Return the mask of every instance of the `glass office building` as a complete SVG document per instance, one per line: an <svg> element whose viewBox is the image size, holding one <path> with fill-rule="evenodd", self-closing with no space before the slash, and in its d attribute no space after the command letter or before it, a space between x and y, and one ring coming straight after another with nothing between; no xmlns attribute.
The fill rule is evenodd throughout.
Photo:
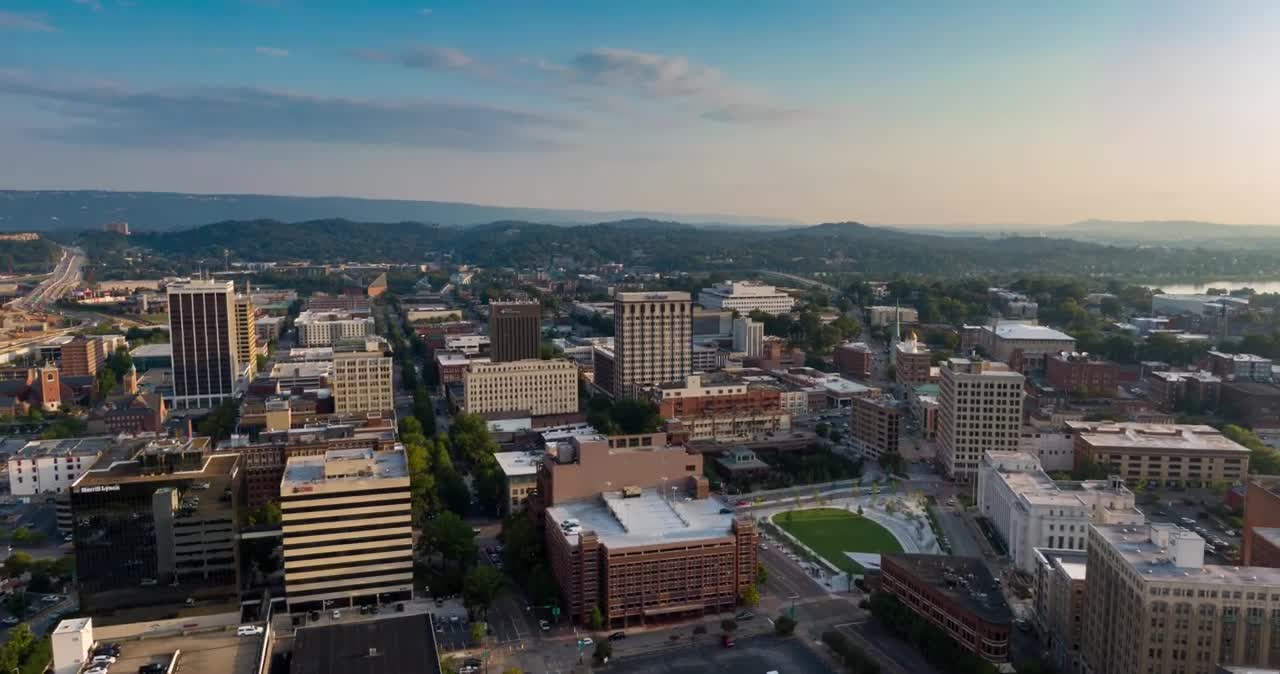
<svg viewBox="0 0 1280 674"><path fill-rule="evenodd" d="M210 453L208 438L162 440L149 443L131 457L105 457L76 481L70 492L80 609L100 621L118 623L239 609L239 555L237 541L239 455Z"/></svg>

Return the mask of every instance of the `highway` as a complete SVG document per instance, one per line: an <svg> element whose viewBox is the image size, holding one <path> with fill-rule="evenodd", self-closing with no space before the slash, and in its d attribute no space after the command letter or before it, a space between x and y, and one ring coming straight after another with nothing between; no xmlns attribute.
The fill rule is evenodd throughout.
<svg viewBox="0 0 1280 674"><path fill-rule="evenodd" d="M27 311L37 311L48 310L49 307L81 282L83 266L86 258L82 250L63 246L63 254L52 273L30 293L7 304L9 308Z"/></svg>

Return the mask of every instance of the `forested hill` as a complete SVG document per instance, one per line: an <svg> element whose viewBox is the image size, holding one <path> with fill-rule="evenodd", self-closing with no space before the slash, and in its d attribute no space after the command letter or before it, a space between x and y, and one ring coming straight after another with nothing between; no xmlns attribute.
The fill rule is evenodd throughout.
<svg viewBox="0 0 1280 674"><path fill-rule="evenodd" d="M702 228L680 223L645 220L629 220L577 226L559 226L507 220L468 227L443 227L412 222L371 223L329 219L287 223L265 220L220 222L178 232L148 233L132 237L130 243L168 254L221 258L224 250L242 260L356 260L421 261L433 253L451 253L455 259L485 266L528 267L552 264L619 262L665 270L768 268L783 271L848 271L882 274L958 275L993 272L1129 275L1151 277L1258 276L1280 274L1280 257L1268 254L1129 246L1112 246L1041 237L983 238L927 235L850 223L832 223L784 230Z"/></svg>
<svg viewBox="0 0 1280 674"><path fill-rule="evenodd" d="M0 240L0 274L23 273L37 273L50 271L57 263L61 255L61 250L58 245L48 240L41 238L33 240Z"/></svg>

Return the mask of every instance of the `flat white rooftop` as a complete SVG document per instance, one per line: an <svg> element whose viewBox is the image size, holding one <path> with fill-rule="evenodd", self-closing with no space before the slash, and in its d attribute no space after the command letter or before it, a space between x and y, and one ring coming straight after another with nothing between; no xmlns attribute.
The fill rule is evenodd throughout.
<svg viewBox="0 0 1280 674"><path fill-rule="evenodd" d="M687 499L681 495L665 498L655 489L645 489L639 497L623 498L621 492L607 492L599 498L566 503L548 508L548 513L553 522L562 523L568 520L578 520L583 532L593 531L604 545L615 551L621 548L685 543L692 541L730 536L734 513L720 513L727 507L717 499ZM578 543L579 535L571 534L566 537L573 544Z"/></svg>
<svg viewBox="0 0 1280 674"><path fill-rule="evenodd" d="M516 452L503 452L495 453L494 456L503 472L507 477L532 475L536 474L544 456L543 452L528 452L518 451Z"/></svg>
<svg viewBox="0 0 1280 674"><path fill-rule="evenodd" d="M1070 335L1045 326L1016 323L998 324L993 330L999 338L1009 340L1045 340L1076 341Z"/></svg>
<svg viewBox="0 0 1280 674"><path fill-rule="evenodd" d="M288 460L281 485L282 494L301 487L384 479L406 478L408 474L405 451L398 446L394 450L376 451L366 448L330 450L321 455L292 457Z"/></svg>

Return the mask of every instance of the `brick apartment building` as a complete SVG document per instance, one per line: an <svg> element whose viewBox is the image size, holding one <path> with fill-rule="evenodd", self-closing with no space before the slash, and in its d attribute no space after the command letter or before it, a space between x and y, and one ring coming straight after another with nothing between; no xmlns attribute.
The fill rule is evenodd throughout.
<svg viewBox="0 0 1280 674"><path fill-rule="evenodd" d="M872 349L864 342L847 342L840 345L834 350L833 359L838 372L842 375L865 380L871 378L874 361L874 355Z"/></svg>
<svg viewBox="0 0 1280 674"><path fill-rule="evenodd" d="M1244 525L1242 533L1242 552L1243 564L1247 566L1262 566L1280 568L1280 476L1255 475L1246 480L1244 511Z"/></svg>
<svg viewBox="0 0 1280 674"><path fill-rule="evenodd" d="M853 399L851 408L850 433L859 446L864 457L874 460L885 454L898 453L901 415L900 409L891 398L875 397L861 397Z"/></svg>
<svg viewBox="0 0 1280 674"><path fill-rule="evenodd" d="M1048 385L1056 389L1067 392L1110 396L1114 394L1119 376L1119 367L1115 363L1079 354L1065 352L1047 357L1045 361L1045 372Z"/></svg>
<svg viewBox="0 0 1280 674"><path fill-rule="evenodd" d="M60 363L59 368L62 376L66 377L75 376L95 376L102 365L102 349L99 341L89 339L83 336L78 336L62 346Z"/></svg>
<svg viewBox="0 0 1280 674"><path fill-rule="evenodd" d="M947 634L960 646L991 662L1007 662L1009 658L1009 635L1013 616L998 585L982 559L943 555L911 554L888 554L881 557L881 589L899 599L903 605Z"/></svg>
<svg viewBox="0 0 1280 674"><path fill-rule="evenodd" d="M1079 467L1086 462L1110 465L1112 473L1132 481L1141 480L1201 484L1242 480L1248 473L1249 450L1222 435L1218 430L1206 425L1188 425L1069 421L1065 424L1075 436L1073 443L1075 466Z"/></svg>
<svg viewBox="0 0 1280 674"><path fill-rule="evenodd" d="M895 345L893 354L894 358L895 377L898 384L906 388L910 388L930 382L932 361L931 354L926 345L918 341L914 336Z"/></svg>

